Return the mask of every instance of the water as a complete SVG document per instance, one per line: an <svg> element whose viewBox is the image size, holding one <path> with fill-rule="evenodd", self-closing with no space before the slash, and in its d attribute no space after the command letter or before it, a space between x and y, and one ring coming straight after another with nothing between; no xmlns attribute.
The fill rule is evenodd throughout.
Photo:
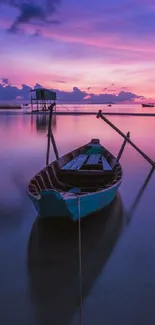
<svg viewBox="0 0 155 325"><path fill-rule="evenodd" d="M30 178L45 165L46 156L48 116L35 116L0 112L0 212L0 301L0 324L46 325L50 324L71 325L79 324L78 247L77 226L68 220L62 220L58 222L52 220L38 221L36 213L26 194L26 186ZM116 323L120 325L155 324L155 261L154 257L155 245L154 231L155 227L155 207L154 203L155 183L155 174L150 175L148 182L143 186L150 171L151 167L134 149L127 145L121 161L124 173L124 178L118 196L111 206L94 218L86 219L82 226L82 255L83 277L83 324L112 325ZM123 141L119 135L101 120L96 119L95 116L57 116L53 122L53 131L60 155L87 142L92 138L98 138L116 156ZM112 117L108 118L125 133L131 131L131 139L155 161L154 139L155 117ZM124 111L134 110L135 112L142 110L139 105L133 107L121 106ZM52 149L50 159L55 158ZM115 106L115 110L120 108Z"/></svg>

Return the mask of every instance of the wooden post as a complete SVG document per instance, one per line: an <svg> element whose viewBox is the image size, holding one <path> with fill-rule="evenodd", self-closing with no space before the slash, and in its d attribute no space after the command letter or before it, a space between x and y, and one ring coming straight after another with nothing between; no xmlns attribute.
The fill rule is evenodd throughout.
<svg viewBox="0 0 155 325"><path fill-rule="evenodd" d="M137 150L138 153L142 155L144 159L146 159L155 169L155 162L140 149L129 139L131 138L129 138L120 130L112 123L103 115L101 110L98 111L100 112L98 112L96 117L99 118L103 119L106 123L110 125L113 129L121 135L135 150Z"/></svg>
<svg viewBox="0 0 155 325"><path fill-rule="evenodd" d="M51 140L53 147L56 158L57 159L59 159L59 156L58 151L54 137L52 130L51 132Z"/></svg>
<svg viewBox="0 0 155 325"><path fill-rule="evenodd" d="M127 139L125 139L119 152L116 160L116 163L118 163L121 157L124 150L125 146L127 142ZM130 132L128 132L127 135L128 138L130 138Z"/></svg>
<svg viewBox="0 0 155 325"><path fill-rule="evenodd" d="M33 110L33 106L32 95L31 96L31 113Z"/></svg>
<svg viewBox="0 0 155 325"><path fill-rule="evenodd" d="M55 105L55 103L51 104L49 107L50 113L49 117L48 132L48 141L47 148L46 161L46 165L50 164L49 163L49 159L50 147L50 139L53 145L54 152L57 160L58 159L59 159L58 151L56 145L53 134L51 130L52 123L52 119L53 109Z"/></svg>

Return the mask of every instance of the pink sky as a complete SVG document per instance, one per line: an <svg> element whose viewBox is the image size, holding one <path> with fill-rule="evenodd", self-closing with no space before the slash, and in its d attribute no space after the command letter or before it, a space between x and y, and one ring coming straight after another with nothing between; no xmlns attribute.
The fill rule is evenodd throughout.
<svg viewBox="0 0 155 325"><path fill-rule="evenodd" d="M83 90L89 87L96 93L104 93L103 88L108 88L111 92L116 94L126 87L126 91L130 91L138 95L154 98L155 62L155 47L154 42L155 22L154 18L155 10L155 6L153 1L147 1L147 5L143 1L135 0L134 3L128 0L109 0L107 4L99 0L97 5L92 1L84 0L78 1L63 0L57 2L53 0L50 2L53 6L46 8L46 1L32 3L28 1L26 7L22 6L20 0L16 6L10 5L10 1L1 1L0 20L0 44L1 48L0 59L0 78L8 78L10 83L19 87L22 84L33 86L36 82L48 88L53 88L67 91L71 91L74 86L78 87Z"/></svg>

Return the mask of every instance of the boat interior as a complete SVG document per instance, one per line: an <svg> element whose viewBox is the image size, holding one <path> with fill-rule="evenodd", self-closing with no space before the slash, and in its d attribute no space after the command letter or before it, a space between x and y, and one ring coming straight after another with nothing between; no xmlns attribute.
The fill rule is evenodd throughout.
<svg viewBox="0 0 155 325"><path fill-rule="evenodd" d="M122 170L120 165L112 154L102 146L100 144L98 139L92 139L91 142L61 157L57 160L47 166L36 175L30 182L28 190L34 195L38 195L42 190L47 189L54 189L60 192L68 192L79 193L83 194L87 192L91 192L98 191L104 188L107 188L117 183L121 179L122 175Z"/></svg>

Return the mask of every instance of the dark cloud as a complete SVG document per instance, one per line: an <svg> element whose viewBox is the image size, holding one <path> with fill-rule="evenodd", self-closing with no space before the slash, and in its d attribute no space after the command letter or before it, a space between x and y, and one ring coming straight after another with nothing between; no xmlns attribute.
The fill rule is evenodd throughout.
<svg viewBox="0 0 155 325"><path fill-rule="evenodd" d="M61 0L48 0L36 1L38 0L33 1L33 2L29 0L25 1L19 0L0 0L0 4L7 4L19 10L19 15L9 29L9 31L14 32L18 32L20 28L21 25L25 23L33 23L36 21L46 24L60 24L61 22L57 20L51 19L51 16L56 12L58 8L61 3Z"/></svg>
<svg viewBox="0 0 155 325"><path fill-rule="evenodd" d="M20 90L18 87L10 85L4 86L5 85L0 85L0 100L15 100L17 98L21 97L26 100L28 99L30 89L32 88L27 85L22 85L22 87Z"/></svg>
<svg viewBox="0 0 155 325"><path fill-rule="evenodd" d="M8 78L1 78L0 80L2 81L3 85L5 85L9 84L9 82Z"/></svg>
<svg viewBox="0 0 155 325"><path fill-rule="evenodd" d="M88 96L87 92L83 91L82 91L78 88L77 87L73 87L73 90L70 92L61 91L57 90L59 89L55 90L57 94L57 97L62 101L83 101L83 99L87 94Z"/></svg>
<svg viewBox="0 0 155 325"><path fill-rule="evenodd" d="M85 91L81 91L78 87L73 87L73 89L71 92L61 91L57 89L50 89L57 92L57 99L58 97L61 102L76 102L74 101L81 102L86 103L86 102L96 103L121 102L128 101L132 101L135 99L142 99L143 97L130 92L121 91L118 95L112 94L102 94L96 95ZM29 93L32 88L30 86L23 84L21 89L15 86L10 85L4 86L5 85L0 85L0 100L11 100L22 99L28 101L29 99ZM41 88L43 87L39 84L37 82L33 89ZM84 98L89 95L89 99L85 100Z"/></svg>
<svg viewBox="0 0 155 325"><path fill-rule="evenodd" d="M136 94L129 92L122 91L118 94L119 100L123 102L124 101L129 101L127 100L131 101L140 97L141 96L137 96Z"/></svg>
<svg viewBox="0 0 155 325"><path fill-rule="evenodd" d="M31 4L27 3L22 3L20 7L19 6L20 11L20 15L17 18L13 24L10 28L9 30L13 32L17 32L18 30L18 26L19 26L24 23L26 23L32 20L36 19L40 20L39 19L45 20L45 14L42 8L36 5Z"/></svg>
<svg viewBox="0 0 155 325"><path fill-rule="evenodd" d="M121 92L116 95L114 94L101 94L97 95L93 94L91 96L91 102L94 103L101 103L116 102L117 104L117 102L134 101L132 100L137 99L141 97L135 94L134 93L121 91Z"/></svg>
<svg viewBox="0 0 155 325"><path fill-rule="evenodd" d="M43 19L45 18L45 14L43 9L37 5L35 5L27 3L22 3L24 4L21 4L20 8L21 12L19 17L17 19L17 23L19 24L27 22L31 20L32 19Z"/></svg>

